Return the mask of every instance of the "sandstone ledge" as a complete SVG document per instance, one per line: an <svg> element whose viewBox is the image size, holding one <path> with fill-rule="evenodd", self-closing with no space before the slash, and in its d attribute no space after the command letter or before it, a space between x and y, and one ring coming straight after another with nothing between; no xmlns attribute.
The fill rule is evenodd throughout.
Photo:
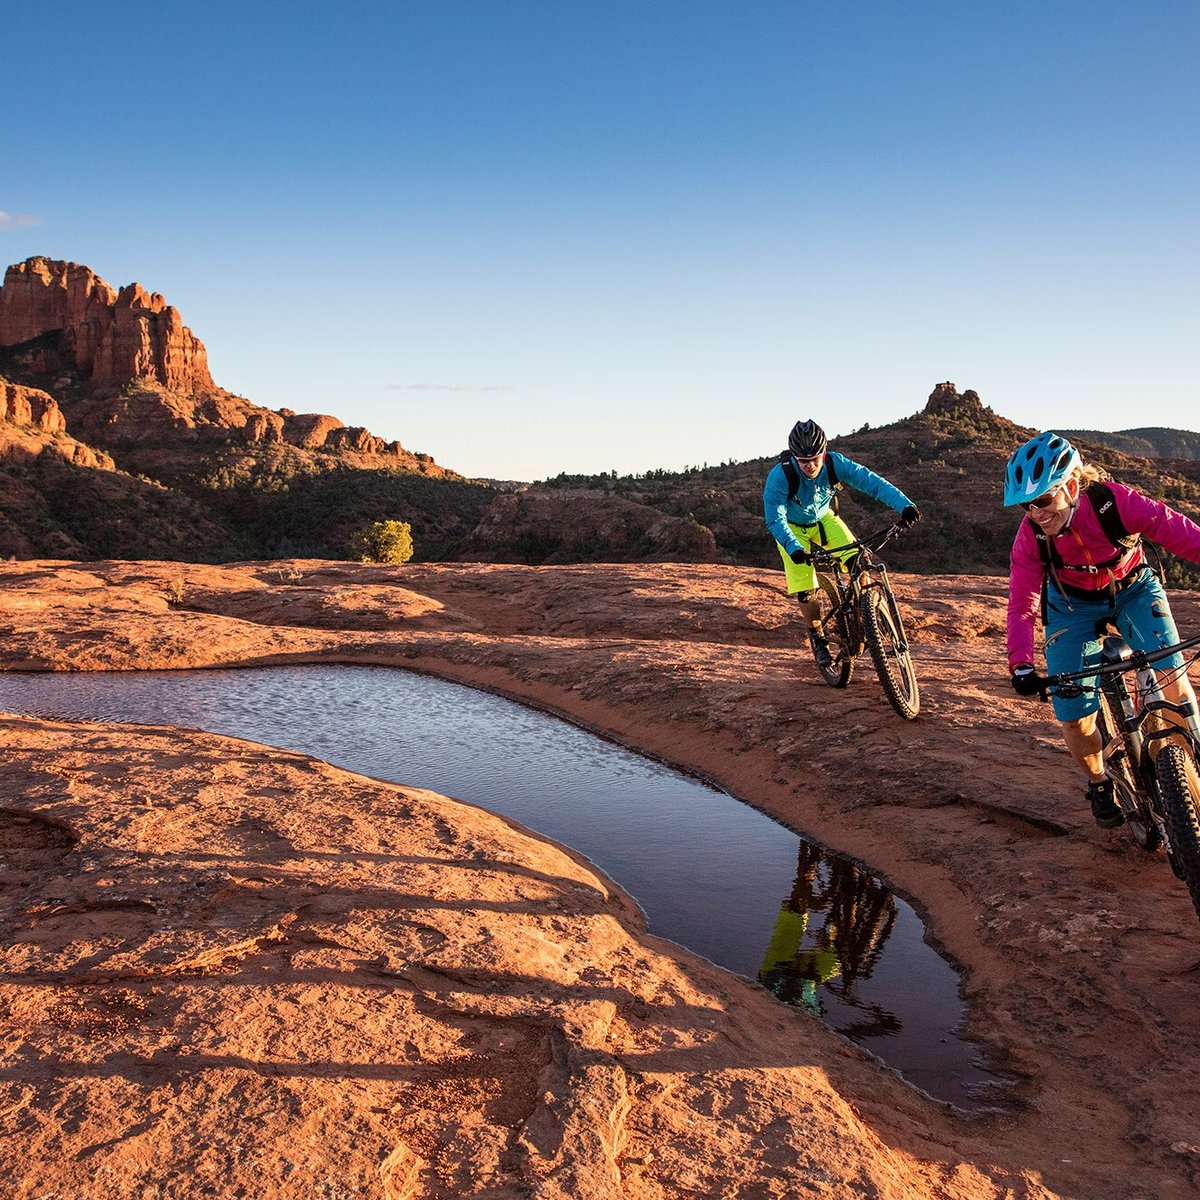
<svg viewBox="0 0 1200 1200"><path fill-rule="evenodd" d="M759 990L643 933L627 901L570 855L474 809L349 775L306 758L203 735L8 720L0 781L9 874L1 1110L9 1133L0 1172L15 1194L129 1195L133 1180L174 1194L274 1195L493 1196L1189 1196L1196 1189L1197 926L1165 864L1144 864L1119 836L1094 833L1048 723L1003 696L999 648L1000 580L900 578L917 637L928 717L907 726L890 714L868 672L844 694L823 688L793 644L792 617L771 573L725 567L370 567L316 563L234 565L15 563L0 567L0 659L9 668L97 669L333 660L391 662L490 687L558 711L698 771L837 848L865 858L925 908L935 933L969 969L972 1024L1028 1082L1021 1115L968 1123L919 1098L871 1061ZM1196 604L1180 599L1180 625L1195 625Z"/></svg>

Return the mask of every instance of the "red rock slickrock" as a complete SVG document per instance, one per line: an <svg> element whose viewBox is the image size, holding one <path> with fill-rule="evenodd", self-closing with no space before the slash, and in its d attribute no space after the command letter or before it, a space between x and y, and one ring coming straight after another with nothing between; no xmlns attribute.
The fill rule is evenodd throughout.
<svg viewBox="0 0 1200 1200"><path fill-rule="evenodd" d="M749 1197L908 1200L1190 1200L1199 1193L1200 929L1182 884L1120 831L1097 831L1047 708L1010 695L1003 656L1004 580L992 577L896 575L924 694L920 719L899 721L864 663L847 690L827 689L804 652L777 571L710 565L520 567L458 564L383 567L298 560L217 567L157 562L0 564L0 669L109 670L357 662L415 669L513 696L695 772L822 843L865 862L920 907L933 938L964 967L967 1028L1016 1079L1017 1110L969 1120L925 1099L807 1014L643 929L631 901L580 858L502 819L418 789L355 776L305 755L173 728L0 717L0 1047L0 1194L31 1197L191 1196L654 1200ZM1180 627L1200 628L1197 598L1177 595Z"/></svg>

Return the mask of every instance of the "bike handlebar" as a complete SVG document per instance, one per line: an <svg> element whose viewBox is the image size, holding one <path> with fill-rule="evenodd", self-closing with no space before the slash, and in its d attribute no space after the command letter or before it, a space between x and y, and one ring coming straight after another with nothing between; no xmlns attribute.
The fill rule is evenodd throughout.
<svg viewBox="0 0 1200 1200"><path fill-rule="evenodd" d="M900 533L904 527L896 523L876 533L836 547L812 546L809 552L814 565L834 565L840 562L838 556L852 550L866 550L874 553L880 550Z"/></svg>
<svg viewBox="0 0 1200 1200"><path fill-rule="evenodd" d="M1102 664L1075 672L1066 672L1044 677L1044 690L1059 689L1058 694L1066 698L1082 695L1085 689L1077 686L1076 681L1120 674L1150 666L1178 652L1200 646L1200 634L1154 651L1143 651L1131 650L1129 658L1117 663Z"/></svg>

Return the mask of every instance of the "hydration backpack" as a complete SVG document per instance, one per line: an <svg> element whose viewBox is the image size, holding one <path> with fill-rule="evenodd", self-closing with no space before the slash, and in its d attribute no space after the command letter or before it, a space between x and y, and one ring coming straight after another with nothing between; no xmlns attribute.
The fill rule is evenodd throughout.
<svg viewBox="0 0 1200 1200"><path fill-rule="evenodd" d="M1067 569L1085 571L1095 574L1119 565L1141 542L1141 535L1128 531L1122 519L1112 490L1103 481L1096 481L1083 490L1080 499L1086 498L1093 509L1105 536L1114 548L1114 554L1100 563L1085 566L1073 564ZM1031 525L1041 556L1046 576L1053 576L1056 584L1065 594L1079 598L1095 599L1098 595L1097 591L1078 588L1062 582L1057 573L1065 565L1052 539L1031 520Z"/></svg>

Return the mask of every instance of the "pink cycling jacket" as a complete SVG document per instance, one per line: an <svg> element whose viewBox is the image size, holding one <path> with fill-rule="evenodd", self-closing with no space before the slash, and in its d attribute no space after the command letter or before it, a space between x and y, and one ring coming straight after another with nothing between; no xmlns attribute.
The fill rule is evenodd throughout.
<svg viewBox="0 0 1200 1200"><path fill-rule="evenodd" d="M1117 551L1106 536L1090 502L1080 502L1069 525L1053 539L1064 566L1058 569L1063 584L1100 593L1144 564L1146 558L1140 546L1110 569L1092 572L1086 568L1111 559ZM1007 642L1010 667L1034 661L1035 625L1040 609L1044 564L1030 519L1022 519L1011 551L1009 598L1007 620ZM1200 562L1200 526L1161 502L1148 497L1127 486L1108 481L1124 526L1131 533L1141 533L1170 551L1193 562Z"/></svg>

